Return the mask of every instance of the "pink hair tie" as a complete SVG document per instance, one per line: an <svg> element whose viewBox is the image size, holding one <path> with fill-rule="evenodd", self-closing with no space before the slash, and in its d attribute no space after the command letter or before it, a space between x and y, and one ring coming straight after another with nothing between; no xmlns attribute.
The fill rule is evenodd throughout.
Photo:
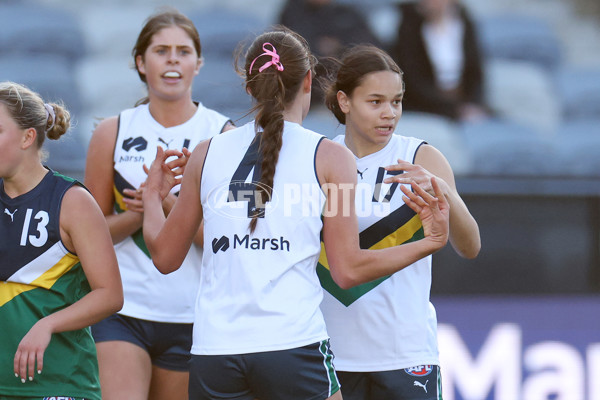
<svg viewBox="0 0 600 400"><path fill-rule="evenodd" d="M267 42L263 44L262 48L264 52L255 58L250 65L249 74L253 73L252 72L252 68L254 64L257 59L263 56L271 56L271 60L267 62L258 69L259 73L272 65L276 67L278 71L283 71L284 68L280 61L280 58L276 51L275 47L270 43ZM267 45L271 47L272 50L267 49Z"/></svg>
<svg viewBox="0 0 600 400"><path fill-rule="evenodd" d="M56 119L55 112L53 106L50 105L46 103L44 103L44 105L46 112L46 121L50 115L52 117L52 121L51 126L46 129L46 132L51 130L55 125Z"/></svg>

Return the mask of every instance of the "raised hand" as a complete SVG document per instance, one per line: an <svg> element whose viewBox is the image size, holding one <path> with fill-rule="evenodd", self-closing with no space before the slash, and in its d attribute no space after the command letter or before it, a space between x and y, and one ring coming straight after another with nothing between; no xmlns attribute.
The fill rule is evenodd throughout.
<svg viewBox="0 0 600 400"><path fill-rule="evenodd" d="M445 181L431 173L426 169L419 165L416 165L398 158L398 164L388 166L384 169L388 171L404 171L403 173L389 177L384 180L384 183L391 183L410 184L411 182L415 182L432 196L436 195L431 183L431 178L435 176L444 194L448 193L447 185Z"/></svg>
<svg viewBox="0 0 600 400"><path fill-rule="evenodd" d="M444 247L448 241L449 229L449 215L450 207L435 177L432 177L430 184L435 194L435 197L431 195L415 182L411 182L411 186L414 192L411 192L406 186L402 185L401 189L404 194L403 199L407 205L417 212L422 222L424 233L426 237L438 243L440 248Z"/></svg>
<svg viewBox="0 0 600 400"><path fill-rule="evenodd" d="M177 150L164 150L158 145L155 159L149 169L144 165L144 170L148 175L145 185L145 190L156 191L160 196L164 200L174 186L181 183L181 178L189 157L189 151L183 149L188 153L181 152ZM166 160L173 156L178 157L168 162Z"/></svg>

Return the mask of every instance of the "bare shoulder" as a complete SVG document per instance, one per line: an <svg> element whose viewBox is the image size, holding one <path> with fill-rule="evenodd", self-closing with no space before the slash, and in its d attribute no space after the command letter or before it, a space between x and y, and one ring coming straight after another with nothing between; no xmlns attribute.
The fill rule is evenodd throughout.
<svg viewBox="0 0 600 400"><path fill-rule="evenodd" d="M200 142L194 149L191 154L189 162L194 165L198 165L202 166L206 157L211 142L211 138Z"/></svg>
<svg viewBox="0 0 600 400"><path fill-rule="evenodd" d="M415 164L420 165L427 170L437 176L443 179L452 186L454 186L454 174L451 165L441 151L429 144L421 145L415 157Z"/></svg>
<svg viewBox="0 0 600 400"><path fill-rule="evenodd" d="M419 164L424 166L426 168L429 166L434 166L446 168L450 168L449 163L443 153L435 147L429 144L425 144L420 146L416 154L415 159L415 164Z"/></svg>
<svg viewBox="0 0 600 400"><path fill-rule="evenodd" d="M444 158L445 160L445 157L441 151L432 145L430 144L424 144L419 147L419 148L417 152L416 158Z"/></svg>
<svg viewBox="0 0 600 400"><path fill-rule="evenodd" d="M326 158L334 162L338 161L342 161L346 159L355 160L354 156L348 148L341 144L333 141L329 139L323 139L318 149L317 154L317 158L321 157ZM336 157L340 157L340 160L336 160Z"/></svg>
<svg viewBox="0 0 600 400"><path fill-rule="evenodd" d="M193 150L187 163L187 166L185 167L184 180L186 180L185 175L192 176L194 177L194 181L198 181L202 175L204 164L206 157L211 142L210 138L199 143Z"/></svg>
<svg viewBox="0 0 600 400"><path fill-rule="evenodd" d="M78 185L75 185L68 189L63 198L61 209L61 217L64 215L75 215L76 218L81 218L76 213L83 212L92 212L99 211L99 206L90 192L83 187Z"/></svg>
<svg viewBox="0 0 600 400"><path fill-rule="evenodd" d="M94 130L91 140L93 142L97 145L102 144L109 144L112 146L116 140L117 133L118 129L118 116L111 116L100 121Z"/></svg>
<svg viewBox="0 0 600 400"><path fill-rule="evenodd" d="M324 139L321 143L317 151L316 157L317 173L321 182L334 182L345 181L348 177L355 176L356 170L356 161L354 156L348 148L338 143L328 139Z"/></svg>

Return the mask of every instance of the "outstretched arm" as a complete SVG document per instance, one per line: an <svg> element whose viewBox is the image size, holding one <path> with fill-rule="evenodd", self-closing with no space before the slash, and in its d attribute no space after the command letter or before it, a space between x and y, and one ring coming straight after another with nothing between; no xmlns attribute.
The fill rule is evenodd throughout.
<svg viewBox="0 0 600 400"><path fill-rule="evenodd" d="M179 183L174 172L174 164L166 165L166 159L175 153L158 148L156 157L150 167L143 195L143 205L144 209L143 232L146 244L151 254L154 264L159 271L166 274L177 270L181 265L199 229L202 218L202 208L200 198L200 179L204 162L208 148L209 140L198 144L187 162L181 183L181 188L179 196L167 218L162 207L163 200L175 184Z"/></svg>
<svg viewBox="0 0 600 400"><path fill-rule="evenodd" d="M476 257L480 251L481 245L479 230L477 222L471 214L456 188L454 176L451 166L441 152L431 145L422 145L418 151L415 160L415 165L399 159L398 164L385 168L389 170L401 170L405 172L385 180L386 183L396 182L406 184L415 181L432 195L433 189L430 182L432 177L436 177L442 191L450 206L450 241L454 249L460 256L471 259Z"/></svg>
<svg viewBox="0 0 600 400"><path fill-rule="evenodd" d="M379 250L370 250L360 249L357 217L355 211L355 199L354 188L356 184L356 165L352 153L344 147L330 141L323 141L317 153L317 169L320 181L328 183L325 187L327 199L323 230L323 239L333 279L341 288L349 288L396 272L426 256L439 250L446 244L448 235L448 204L434 179L434 186L437 190L435 197L428 194L417 185L413 185L416 195L403 187L403 192L407 197L406 201L421 217L426 238L417 241Z"/></svg>

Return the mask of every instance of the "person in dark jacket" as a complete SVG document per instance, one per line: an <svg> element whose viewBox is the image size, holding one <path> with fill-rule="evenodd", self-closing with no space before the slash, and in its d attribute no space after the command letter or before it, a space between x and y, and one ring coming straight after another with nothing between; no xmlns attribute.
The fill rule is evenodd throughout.
<svg viewBox="0 0 600 400"><path fill-rule="evenodd" d="M307 41L312 52L317 58L319 63L316 67L316 77L313 81L311 105L316 106L323 106L324 97L319 78L326 75L331 68L330 58L339 58L346 48L354 44L369 44L380 46L380 42L371 29L364 15L354 6L335 2L335 0L287 0L280 13L278 22L302 35Z"/></svg>
<svg viewBox="0 0 600 400"><path fill-rule="evenodd" d="M475 24L465 7L456 0L420 0L413 3L400 4L402 17L397 38L390 53L404 72L406 92L403 104L405 111L417 111L437 114L459 121L471 121L485 118L491 113L485 103L484 86L484 73Z"/></svg>

